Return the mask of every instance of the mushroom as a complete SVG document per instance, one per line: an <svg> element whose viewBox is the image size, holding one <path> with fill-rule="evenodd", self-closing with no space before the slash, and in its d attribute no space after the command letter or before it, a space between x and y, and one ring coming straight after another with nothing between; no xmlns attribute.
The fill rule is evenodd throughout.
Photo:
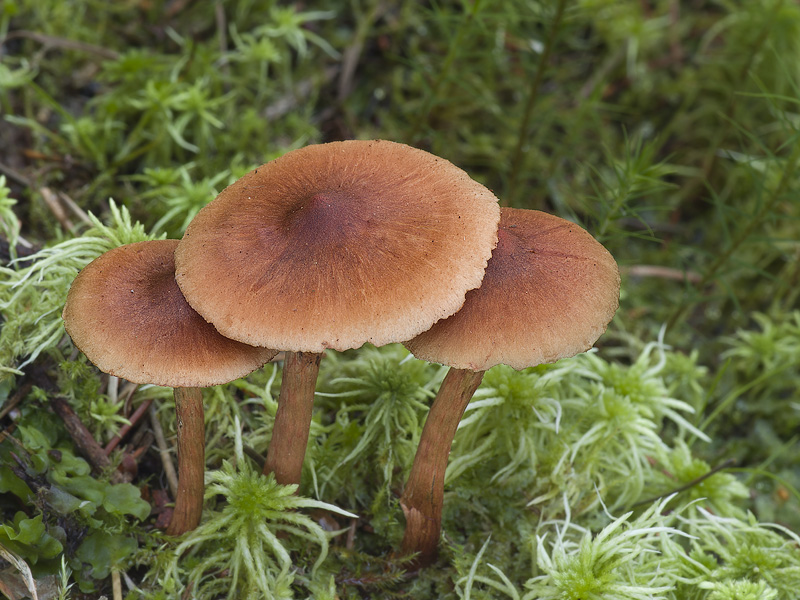
<svg viewBox="0 0 800 600"><path fill-rule="evenodd" d="M299 483L307 444L318 365L325 349L346 350L368 343L379 345L410 339L459 309L467 291L479 286L496 240L499 211L495 195L446 160L408 146L386 141L344 141L305 147L289 153L249 173L226 189L194 217L176 251L176 280L188 302L225 336L250 344L286 350L283 381L264 473L274 472L278 483Z"/></svg>
<svg viewBox="0 0 800 600"><path fill-rule="evenodd" d="M173 387L178 424L179 485L173 515L166 533L176 536L196 527L201 518L204 488L204 414L201 388L228 382L248 374L273 358L277 351L249 346L223 337L186 303L174 279L174 254L178 240L155 240L124 245L105 253L85 267L72 283L62 315L67 332L77 347L102 371L134 382Z"/></svg>
<svg viewBox="0 0 800 600"><path fill-rule="evenodd" d="M499 364L506 364L518 370L572 356L589 349L606 328L618 307L620 282L618 268L611 254L587 232L573 223L543 212L502 207L497 245L488 264L482 286L468 293L460 311L404 344L418 358L450 366L426 420L409 478L400 500L407 522L402 547L405 553L419 552L417 566L426 566L435 559L441 526L445 471L452 442L462 415L487 369Z"/></svg>

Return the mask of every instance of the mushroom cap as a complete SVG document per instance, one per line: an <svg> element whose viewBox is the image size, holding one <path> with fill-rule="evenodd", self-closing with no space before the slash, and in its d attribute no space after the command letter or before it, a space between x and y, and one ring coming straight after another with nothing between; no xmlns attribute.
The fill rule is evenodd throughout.
<svg viewBox="0 0 800 600"><path fill-rule="evenodd" d="M224 337L191 308L183 297L174 279L174 254L178 240L157 240L134 243L113 249L93 261L82 270L71 285L62 317L67 331L77 347L101 370L136 383L146 383L174 387L204 387L228 382L248 374L273 358L277 351L253 347Z"/></svg>
<svg viewBox="0 0 800 600"><path fill-rule="evenodd" d="M610 253L584 229L564 219L538 211L502 207L497 246L489 262L481 288L468 292L463 308L454 315L437 323L427 331L404 344L417 358L480 372L498 364L505 364L517 369L548 363L586 351L606 329L619 304L620 277L617 265Z"/></svg>
<svg viewBox="0 0 800 600"><path fill-rule="evenodd" d="M327 348L343 350L369 343L380 345L409 339L460 308L467 291L479 286L496 241L499 212L496 196L450 162L423 151L401 144L385 141L346 141L309 146L289 153L250 172L225 190L193 218L176 252L176 280L189 303L225 336L250 344L295 351L320 352Z"/></svg>

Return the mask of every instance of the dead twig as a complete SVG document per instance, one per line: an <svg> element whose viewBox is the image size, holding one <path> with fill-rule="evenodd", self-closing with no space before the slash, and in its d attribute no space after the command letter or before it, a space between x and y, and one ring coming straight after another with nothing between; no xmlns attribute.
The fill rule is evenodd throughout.
<svg viewBox="0 0 800 600"><path fill-rule="evenodd" d="M324 85L331 81L339 73L339 67L335 65L326 68L323 72L322 82L320 82L315 78L310 78L303 80L298 83L293 91L280 97L276 101L265 108L262 114L267 120L275 120L290 112L311 94L316 84Z"/></svg>
<svg viewBox="0 0 800 600"><path fill-rule="evenodd" d="M77 415L64 398L56 396L52 398L51 403L52 408L62 419L68 432L72 438L81 454L86 458L95 471L101 471L110 467L111 463L103 449L96 441Z"/></svg>
<svg viewBox="0 0 800 600"><path fill-rule="evenodd" d="M0 412L0 419L2 419L9 414L22 399L26 396L33 386L33 382L27 382L21 386L8 401Z"/></svg>
<svg viewBox="0 0 800 600"><path fill-rule="evenodd" d="M153 401L152 398L144 401L129 418L129 423L121 427L117 435L112 438L104 448L104 453L108 456L119 444L122 440L137 424L148 410Z"/></svg>
<svg viewBox="0 0 800 600"><path fill-rule="evenodd" d="M12 436L13 433L16 428L16 423L12 423L11 425L6 428L0 431L0 443L4 442L7 439L21 447L22 447L21 443L17 439Z"/></svg>
<svg viewBox="0 0 800 600"><path fill-rule="evenodd" d="M254 461L259 469L262 470L266 461L265 461L264 457L260 455L257 451L248 445L244 445L243 450L244 454Z"/></svg>
<svg viewBox="0 0 800 600"><path fill-rule="evenodd" d="M71 233L75 234L75 229L74 225L67 215L57 195L47 187L41 187L39 192L52 214L53 214L63 228Z"/></svg>
<svg viewBox="0 0 800 600"><path fill-rule="evenodd" d="M698 283L702 280L702 276L698 273L693 271L688 271L667 267L655 265L633 265L621 267L621 271L626 274L635 277L654 277L678 281L687 281L691 283Z"/></svg>
<svg viewBox="0 0 800 600"><path fill-rule="evenodd" d="M48 35L38 32L23 30L11 31L3 40L0 40L0 45L11 39L19 38L23 38L32 40L42 44L47 48L60 48L81 51L96 55L109 60L114 60L119 57L119 53L113 50L103 47L83 42Z"/></svg>
<svg viewBox="0 0 800 600"><path fill-rule="evenodd" d="M159 449L159 453L173 498L177 496L178 492L178 479L176 471L171 459L169 449L160 422L159 422L154 408L151 406L149 410L149 414L157 445Z"/></svg>
<svg viewBox="0 0 800 600"><path fill-rule="evenodd" d="M113 569L111 574L112 576L112 588L113 600L122 600L123 597L122 592L122 586L120 573L118 569Z"/></svg>
<svg viewBox="0 0 800 600"><path fill-rule="evenodd" d="M7 165L0 163L0 173L5 175L19 184L27 187L31 187L31 180L24 175L18 171Z"/></svg>
<svg viewBox="0 0 800 600"><path fill-rule="evenodd" d="M72 198L63 192L58 192L59 197L67 206L80 220L89 225L92 225L92 222L89 217L87 213L76 204Z"/></svg>
<svg viewBox="0 0 800 600"><path fill-rule="evenodd" d="M636 502L630 508L634 508L641 505L651 504L665 497L683 492L697 485L706 479L719 472L736 464L736 460L732 458L726 460L699 477L679 487L659 495Z"/></svg>
<svg viewBox="0 0 800 600"><path fill-rule="evenodd" d="M345 546L347 550L353 550L356 532L357 523L357 519L351 519L350 525L348 529Z"/></svg>

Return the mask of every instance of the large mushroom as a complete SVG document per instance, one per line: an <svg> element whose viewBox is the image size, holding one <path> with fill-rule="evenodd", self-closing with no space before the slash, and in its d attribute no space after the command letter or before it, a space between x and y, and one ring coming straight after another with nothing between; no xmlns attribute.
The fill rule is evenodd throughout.
<svg viewBox="0 0 800 600"><path fill-rule="evenodd" d="M173 515L166 533L176 536L196 527L201 518L204 486L204 414L201 388L228 382L248 374L273 358L277 351L249 346L222 336L186 303L174 279L174 254L178 240L156 240L125 245L107 252L86 266L75 279L69 291L63 315L66 330L77 347L102 371L134 382L173 387L178 425L179 484Z"/></svg>
<svg viewBox="0 0 800 600"><path fill-rule="evenodd" d="M385 141L346 141L305 147L291 152L243 176L197 214L176 251L176 280L188 302L225 336L250 344L286 350L283 381L264 473L274 472L279 483L299 483L308 437L315 382L324 349L347 350L368 342L378 345L407 340L460 309L467 291L479 286L496 240L499 210L495 196L448 161L409 146Z"/></svg>
<svg viewBox="0 0 800 600"><path fill-rule="evenodd" d="M481 288L468 292L462 309L404 345L418 358L450 366L426 420L410 475L401 498L406 524L403 546L404 553L418 552L417 565L425 566L434 560L440 535L445 471L452 442L462 415L486 370L498 364L506 364L517 369L553 362L588 350L606 328L618 307L620 278L617 265L610 253L587 232L573 223L543 212L508 208L502 208L497 245L488 264Z"/></svg>

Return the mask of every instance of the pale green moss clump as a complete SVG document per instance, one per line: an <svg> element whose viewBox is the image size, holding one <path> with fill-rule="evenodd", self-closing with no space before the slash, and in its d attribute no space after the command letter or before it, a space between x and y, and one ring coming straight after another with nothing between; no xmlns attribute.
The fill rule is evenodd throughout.
<svg viewBox="0 0 800 600"><path fill-rule="evenodd" d="M82 268L106 251L125 244L157 238L146 233L142 224L133 221L127 208L117 206L112 199L109 203L111 222L107 225L89 213L92 226L80 236L63 241L23 258L16 258L7 266L0 266L0 312L4 320L0 338L0 373L20 373L19 369L32 362L44 351L53 349L64 335L61 315L71 283ZM13 229L18 229L12 212L4 209L1 220ZM0 181L0 198L7 198L7 191ZM26 357L22 364L17 364L19 357ZM10 240L17 241L13 235Z"/></svg>

